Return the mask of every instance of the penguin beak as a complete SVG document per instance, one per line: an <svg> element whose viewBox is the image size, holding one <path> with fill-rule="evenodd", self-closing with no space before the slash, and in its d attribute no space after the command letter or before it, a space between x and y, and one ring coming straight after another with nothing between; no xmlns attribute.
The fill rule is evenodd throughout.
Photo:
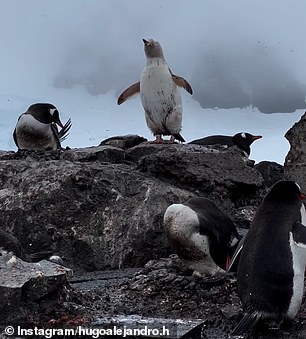
<svg viewBox="0 0 306 339"><path fill-rule="evenodd" d="M306 198L306 195L305 194L301 192L300 195L300 199L303 200Z"/></svg>
<svg viewBox="0 0 306 339"><path fill-rule="evenodd" d="M143 41L146 46L150 45L150 42L148 40L144 39L143 40Z"/></svg>
<svg viewBox="0 0 306 339"><path fill-rule="evenodd" d="M254 141L262 138L262 136L260 135L256 136L252 136L251 140L252 139Z"/></svg>
<svg viewBox="0 0 306 339"><path fill-rule="evenodd" d="M54 121L54 122L62 128L64 127L62 123L59 118L55 118Z"/></svg>

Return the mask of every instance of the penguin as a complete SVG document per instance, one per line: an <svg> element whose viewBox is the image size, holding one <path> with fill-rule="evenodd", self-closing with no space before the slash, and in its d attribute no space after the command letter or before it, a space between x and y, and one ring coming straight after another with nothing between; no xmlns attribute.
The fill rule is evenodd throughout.
<svg viewBox="0 0 306 339"><path fill-rule="evenodd" d="M49 259L58 256L54 256L52 251L43 251L30 254L27 254L18 239L14 236L0 229L0 248L8 252L12 252L15 256L27 262L37 262L44 259Z"/></svg>
<svg viewBox="0 0 306 339"><path fill-rule="evenodd" d="M143 38L144 47L146 58L146 65L142 73L140 81L127 88L119 97L117 102L119 106L129 97L140 92L141 100L145 113L145 117L147 125L156 138L154 143L163 143L162 135L171 135L169 143L174 143L176 139L181 142L185 141L180 133L182 126L182 102L178 87L182 87L191 94L193 93L190 84L182 77L174 75L167 64L160 44L152 39L147 40Z"/></svg>
<svg viewBox="0 0 306 339"><path fill-rule="evenodd" d="M71 127L71 122L70 118L64 126L60 119L58 110L54 105L47 103L37 103L30 106L25 113L21 114L18 120L15 128L13 134L14 141L19 150L35 151L54 150L61 149L61 142L65 140ZM58 132L57 124L62 128Z"/></svg>
<svg viewBox="0 0 306 339"><path fill-rule="evenodd" d="M237 278L238 291L245 315L235 328L232 334L237 336L249 331L253 328L260 319L272 319L276 320L293 319L299 310L302 300L304 284L304 274L306 263L306 213L303 200L305 196L295 182L283 180L276 183L265 196L256 213L253 221L243 243L238 267Z"/></svg>
<svg viewBox="0 0 306 339"><path fill-rule="evenodd" d="M229 147L233 146L237 146L239 148L249 156L251 151L250 146L254 141L259 139L263 137L259 135L256 136L249 133L243 132L240 133L238 133L233 136L215 135L206 137L189 142L189 144L208 145L214 145L216 144L221 145L225 145Z"/></svg>
<svg viewBox="0 0 306 339"><path fill-rule="evenodd" d="M195 197L182 204L173 204L168 207L164 214L163 225L166 236L170 245L189 268L204 274L213 275L224 271L227 267L238 243L241 237L240 237L232 220L216 206L214 202L209 199L202 197Z"/></svg>

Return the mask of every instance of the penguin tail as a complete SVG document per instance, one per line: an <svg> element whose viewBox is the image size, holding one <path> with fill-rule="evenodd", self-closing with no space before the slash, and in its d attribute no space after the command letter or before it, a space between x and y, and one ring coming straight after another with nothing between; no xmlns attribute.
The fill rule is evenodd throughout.
<svg viewBox="0 0 306 339"><path fill-rule="evenodd" d="M58 133L59 140L62 142L63 141L68 137L69 133L69 131L72 125L71 120L70 118L65 124L63 127Z"/></svg>
<svg viewBox="0 0 306 339"><path fill-rule="evenodd" d="M232 333L232 336L243 336L243 334L250 331L257 323L260 320L261 316L258 312L252 312L254 313L249 313L245 314L238 324L234 329Z"/></svg>
<svg viewBox="0 0 306 339"><path fill-rule="evenodd" d="M43 251L34 253L30 254L27 254L26 259L31 262L37 262L41 260L48 259L53 255L53 252L51 251Z"/></svg>
<svg viewBox="0 0 306 339"><path fill-rule="evenodd" d="M173 134L173 137L177 140L181 142L185 142L185 139L180 135L182 134L176 133L178 134Z"/></svg>

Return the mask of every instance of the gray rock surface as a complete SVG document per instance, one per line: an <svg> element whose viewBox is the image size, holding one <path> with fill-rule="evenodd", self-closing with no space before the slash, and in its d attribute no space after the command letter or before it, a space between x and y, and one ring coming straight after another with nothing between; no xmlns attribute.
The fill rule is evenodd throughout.
<svg viewBox="0 0 306 339"><path fill-rule="evenodd" d="M255 169L261 173L264 179L265 185L265 186L270 187L276 183L278 181L284 179L284 167L281 165L275 162L267 161L262 161L260 162L254 166Z"/></svg>
<svg viewBox="0 0 306 339"><path fill-rule="evenodd" d="M72 276L72 271L68 269L45 260L35 263L28 263L18 258L10 252L0 250L0 292L1 296L0 301L0 307L1 311L0 324L16 324L27 321L28 316L38 315L41 311L41 304L50 302L55 303L61 303L66 293L66 289L69 285L68 278Z"/></svg>
<svg viewBox="0 0 306 339"><path fill-rule="evenodd" d="M304 192L306 191L306 143L306 112L297 123L296 123L289 129L285 135L285 138L289 141L290 145L290 149L287 155L285 160L284 169L285 177L292 180L296 181L301 187Z"/></svg>
<svg viewBox="0 0 306 339"><path fill-rule="evenodd" d="M17 289L3 291L4 302L11 302L20 296L18 289L24 276L24 269L33 278L21 286L26 295L27 306L33 307L32 317L25 311L23 301L12 308L6 318L19 314L18 323L26 320L31 324L53 324L57 326L90 324L103 316L140 314L146 317L205 319L203 338L226 337L241 315L241 305L237 295L235 278L230 275L219 276L215 279L203 279L192 275L170 251L162 231L163 213L170 204L185 201L192 196L200 195L213 199L218 206L232 217L241 232L245 233L267 188L267 181L263 174L249 164L237 148L230 149L179 144L169 145L157 145L143 141L141 137L123 136L102 142L100 146L81 149L68 149L62 152L30 153L0 152L0 227L16 237L28 254L43 251L51 251L66 259L65 264L76 272L75 278L71 281L72 289L67 281L67 271L62 269L52 276L53 269L57 271L60 266L44 261L40 263L46 270L41 274L37 267L16 259L17 264L5 268L16 272L14 276L5 275ZM302 338L305 333L299 329L304 322L305 309L304 304L296 322L287 338ZM133 267L143 267L136 271L129 269L104 273L106 269ZM292 136L292 153L296 144L302 148L303 143L297 136ZM295 170L299 155L291 169L291 162L287 167L287 172ZM59 302L60 306L56 312L55 307ZM2 264L7 265L7 259Z"/></svg>
<svg viewBox="0 0 306 339"><path fill-rule="evenodd" d="M185 201L194 195L202 195L214 199L217 204L227 212L231 214L234 207L240 207L258 204L264 191L264 182L260 173L246 163L240 151L235 148L226 149L222 148L217 149L194 145L172 144L158 145L144 142L139 136L122 136L117 143L115 137L96 147L89 147L81 149L69 149L62 152L49 152L41 153L25 152L21 153L1 152L0 157L0 223L3 229L17 238L27 253L51 250L66 260L65 264L77 272L140 266L151 259L156 259L169 254L169 248L163 235L162 222L164 212L170 204ZM122 149L113 145L121 145Z"/></svg>
<svg viewBox="0 0 306 339"><path fill-rule="evenodd" d="M165 147L160 151L141 158L138 164L138 169L151 175L159 179L200 195L208 196L216 200L226 200L230 203L235 203L245 196L250 196L255 194L259 189L263 187L263 179L260 173L251 167L247 165L241 151L234 147L230 148L208 148L204 146L194 145L178 145Z"/></svg>

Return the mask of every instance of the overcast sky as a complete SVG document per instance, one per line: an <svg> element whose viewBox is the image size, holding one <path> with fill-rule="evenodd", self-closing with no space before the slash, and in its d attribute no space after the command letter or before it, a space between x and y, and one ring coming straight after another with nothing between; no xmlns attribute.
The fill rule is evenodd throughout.
<svg viewBox="0 0 306 339"><path fill-rule="evenodd" d="M228 119L226 127L222 121L226 111L207 111L200 108L223 108L257 106L261 112L292 112L296 109L300 109L294 117L299 117L305 105L306 63L306 49L304 39L306 29L305 0L271 0L267 1L245 0L157 0L153 1L143 0L2 0L0 6L1 79L0 84L0 127L7 128L5 133L0 132L0 147L13 147L12 140L8 143L6 135L10 135L18 117L30 104L41 101L54 103L62 112L64 120L69 117L73 119L72 139L78 137L80 146L82 135L80 127L85 126L89 116L114 123L116 128L103 126L99 135L93 133L90 129L86 131L86 142L109 136L106 131L113 134L133 132L134 117L136 126L139 122L150 136L144 121L142 108L140 102L117 107L115 97L130 84L138 80L145 63L142 38L154 38L161 43L165 57L173 72L186 78L192 85L194 92L193 97L186 95L184 100L197 100L200 104L184 105L183 135L190 139L221 132L229 134L243 130L253 133L267 126L276 138L282 138L285 131L291 127L293 116L288 119L288 127L282 119L282 126L273 127L279 119L273 118L264 123L253 120L251 125L246 123L249 119L237 122L245 113L237 112L237 118ZM129 127L126 120L114 120L112 115L123 114L131 108L135 111ZM199 127L204 124L203 135L187 126L193 126L194 120ZM216 119L210 129L205 119L207 115ZM67 87L63 92L55 92L53 86L58 88ZM95 124L95 131L100 122L95 120L89 123ZM104 94L110 95L106 101Z"/></svg>
<svg viewBox="0 0 306 339"><path fill-rule="evenodd" d="M251 104L266 112L287 112L304 106L306 75L304 34L306 26L304 14L305 4L304 0L272 0L268 1L244 0L194 0L156 1L140 0L3 0L0 5L1 61L2 86L6 88L22 88L26 86L43 86L47 83L52 83L58 86L69 86L75 83L83 83L91 94L99 94L115 88L117 94L130 83L138 80L145 61L141 38L154 38L160 41L166 58L173 71L187 78L193 85L196 99L205 107L242 107Z"/></svg>

